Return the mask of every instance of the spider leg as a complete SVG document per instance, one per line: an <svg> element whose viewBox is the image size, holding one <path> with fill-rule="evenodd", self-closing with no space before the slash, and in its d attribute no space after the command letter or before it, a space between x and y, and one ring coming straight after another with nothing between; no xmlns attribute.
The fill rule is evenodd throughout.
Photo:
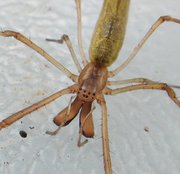
<svg viewBox="0 0 180 174"><path fill-rule="evenodd" d="M51 63L64 73L65 73L67 77L68 77L73 81L77 82L78 77L72 73L60 63L46 52L41 48L30 40L24 36L20 33L13 31L8 30L0 32L0 36L9 37L13 37L23 43L27 45L27 46L31 48L42 56Z"/></svg>
<svg viewBox="0 0 180 174"><path fill-rule="evenodd" d="M131 83L140 83L145 84L152 83L150 84L154 83L158 83L157 82L144 78L132 78L134 79L130 79L115 81L107 81L107 85L109 86L114 85L123 85Z"/></svg>
<svg viewBox="0 0 180 174"><path fill-rule="evenodd" d="M161 82L150 80L151 79L141 78L134 78L132 79L121 80L115 81L107 81L107 86L116 85L125 85L130 83L134 83L147 84L159 83ZM169 84L166 84L172 88L175 88L180 89L180 86L167 83Z"/></svg>
<svg viewBox="0 0 180 174"><path fill-rule="evenodd" d="M14 114L13 114L0 122L0 131L3 128L7 127L16 121L20 119L34 111L46 105L63 95L70 93L74 93L76 90L76 85L73 85L69 87L59 91L44 99L34 104L19 111Z"/></svg>
<svg viewBox="0 0 180 174"><path fill-rule="evenodd" d="M168 95L171 99L172 100L173 100L176 105L180 107L180 100L178 100L174 91L168 84L164 83L154 83L150 84L140 84L128 86L120 88L114 89L107 88L102 92L107 95L112 95L125 92L136 90L143 89L150 89L154 90L154 89L158 90L162 90L166 91Z"/></svg>
<svg viewBox="0 0 180 174"><path fill-rule="evenodd" d="M110 72L109 73L108 77L112 77L116 75L126 67L127 67L127 66L134 58L137 54L144 44L152 34L162 23L167 22L172 22L180 24L180 19L175 18L168 16L161 16L151 27L149 30L138 44L133 50L130 55L123 63L124 64L122 64L114 70Z"/></svg>
<svg viewBox="0 0 180 174"><path fill-rule="evenodd" d="M102 115L102 137L103 153L104 166L105 172L107 174L111 174L112 172L111 160L110 153L109 143L108 132L108 127L107 112L107 108L105 100L103 95L102 95L97 99L99 106L100 104Z"/></svg>
<svg viewBox="0 0 180 174"><path fill-rule="evenodd" d="M75 0L77 13L77 25L78 29L77 27L78 35L78 41L79 49L82 60L82 62L84 66L87 65L88 61L86 58L85 53L83 48L82 37L82 26L81 11L81 0Z"/></svg>
<svg viewBox="0 0 180 174"><path fill-rule="evenodd" d="M74 50L72 44L68 35L64 34L65 35L62 35L61 39L55 40L57 39L51 39L47 38L46 41L56 42L62 44L63 42L64 40L70 52L74 62L77 68L79 73L83 70L82 69L79 63Z"/></svg>

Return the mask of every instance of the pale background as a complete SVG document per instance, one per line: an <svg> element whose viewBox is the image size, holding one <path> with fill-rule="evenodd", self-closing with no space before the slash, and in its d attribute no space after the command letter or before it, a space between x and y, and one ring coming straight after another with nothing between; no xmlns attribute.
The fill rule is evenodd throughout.
<svg viewBox="0 0 180 174"><path fill-rule="evenodd" d="M126 93L111 97L106 97L108 107L109 123L109 132L113 172L117 174L179 174L180 170L180 109L170 100L165 92L161 91L152 91L138 91ZM84 173L91 174L104 173L102 156L101 133L101 121L100 108L97 106L94 116L96 136L86 145L80 149L76 146L78 135L78 118L74 120L69 126L65 128L55 137L51 137L45 134L45 130L51 130L57 127L52 122L52 117L68 103L70 96L67 95L31 114L6 129L0 131L0 173L5 174L61 174L80 174ZM36 53L19 42L14 39L8 38L0 38L0 118L1 120L11 114L59 90L72 84L62 73ZM33 0L29 1L19 0L7 0L0 2L0 27L2 31L8 29L21 32L44 49L62 63L69 69L77 73L68 50L65 45L61 45L45 42L44 38L58 38L64 33L68 34L72 40L73 46L78 54L76 35L76 14L74 0ZM129 65L127 69L118 75L116 79L125 79L135 77L144 77L164 82L180 85L180 25L171 23L167 23L162 25L146 44L133 62ZM118 61L115 62L111 68L115 67L121 63L129 54L151 25L159 16L168 14L180 18L180 0L132 0L130 10L126 39ZM82 0L83 27L84 45L87 55L90 42L91 35L102 4L102 0ZM28 135L24 140L19 134L19 130L25 130ZM144 131L144 127L148 127L149 132ZM180 96L180 91L176 90L178 96Z"/></svg>

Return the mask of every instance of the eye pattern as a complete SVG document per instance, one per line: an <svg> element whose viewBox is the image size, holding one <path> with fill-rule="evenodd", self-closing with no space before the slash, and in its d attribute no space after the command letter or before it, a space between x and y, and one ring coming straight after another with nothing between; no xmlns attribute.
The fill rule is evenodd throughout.
<svg viewBox="0 0 180 174"><path fill-rule="evenodd" d="M88 99L88 98L92 100L96 99L95 98L95 94L93 91L93 93L90 91L88 91L84 89L81 88L83 87L80 87L78 93L79 94L81 94L83 98Z"/></svg>

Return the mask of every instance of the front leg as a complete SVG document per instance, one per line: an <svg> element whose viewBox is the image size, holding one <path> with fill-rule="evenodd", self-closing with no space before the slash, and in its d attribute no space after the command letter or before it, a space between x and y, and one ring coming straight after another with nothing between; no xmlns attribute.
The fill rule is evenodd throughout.
<svg viewBox="0 0 180 174"><path fill-rule="evenodd" d="M108 76L111 77L115 76L116 75L125 68L129 65L129 64L135 57L145 43L154 32L155 31L157 30L159 26L165 22L171 22L175 23L180 24L180 19L174 18L170 16L162 16L158 18L156 22L152 25L148 32L146 33L142 39L133 50L129 56L123 63L124 64L122 64L114 70L110 72L109 72Z"/></svg>
<svg viewBox="0 0 180 174"><path fill-rule="evenodd" d="M0 131L3 128L7 127L16 121L31 113L36 110L44 106L53 101L61 96L69 93L73 93L76 87L74 84L73 86L71 86L65 89L59 91L44 99L28 107L21 110L5 119L0 122Z"/></svg>
<svg viewBox="0 0 180 174"><path fill-rule="evenodd" d="M34 43L29 39L24 36L20 33L14 31L6 30L7 31L0 32L0 36L7 37L13 37L21 42L25 44L29 47L31 48L42 56L56 67L64 73L65 73L67 77L68 77L73 81L77 82L77 79L78 77L72 73L60 63L46 52L44 50Z"/></svg>

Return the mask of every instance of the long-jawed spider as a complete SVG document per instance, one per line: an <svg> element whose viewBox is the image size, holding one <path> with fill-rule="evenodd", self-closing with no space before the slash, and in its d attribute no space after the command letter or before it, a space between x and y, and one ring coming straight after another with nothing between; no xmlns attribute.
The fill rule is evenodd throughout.
<svg viewBox="0 0 180 174"><path fill-rule="evenodd" d="M103 153L105 173L107 174L111 174L112 172L109 144L107 118L107 109L104 95L112 95L124 92L141 89L151 89L164 90L177 106L180 106L180 102L177 98L173 89L171 88L176 87L165 83L159 83L155 81L143 78L139 78L116 81L110 81L107 79L113 77L116 75L126 67L133 59L149 37L161 24L168 21L171 22L180 23L180 20L169 16L163 16L158 19L135 48L125 62L113 71L108 71L107 67L113 63L117 57L123 43L128 14L128 11L130 0L105 0L93 35L90 47L90 62L87 60L83 49L81 29L81 8L80 0L76 0L76 4L78 20L78 42L83 65L83 69L81 66L76 57L69 38L67 35L63 35L62 39L58 40L51 39L47 39L48 41L61 42L65 41L71 53L74 62L80 74L78 76L72 73L60 63L37 45L18 32L10 31L4 31L0 32L0 36L9 37L13 37L22 42L37 52L68 76L75 84L65 89L61 90L50 96L12 115L0 122L0 129L5 128L26 115L53 101L63 95L71 93L76 93L76 99L71 98L70 102L66 108L57 114L53 121L58 127L58 129L52 132L46 132L49 134L54 135L58 132L60 128L69 124L80 111L80 122L78 146L84 145L87 141L81 142L81 136L90 137L90 138L94 136L94 129L92 112L95 109L92 104L95 99L100 106L102 114L102 137ZM111 85L132 84L130 83L135 83L135 85L131 85L115 89L110 88Z"/></svg>

